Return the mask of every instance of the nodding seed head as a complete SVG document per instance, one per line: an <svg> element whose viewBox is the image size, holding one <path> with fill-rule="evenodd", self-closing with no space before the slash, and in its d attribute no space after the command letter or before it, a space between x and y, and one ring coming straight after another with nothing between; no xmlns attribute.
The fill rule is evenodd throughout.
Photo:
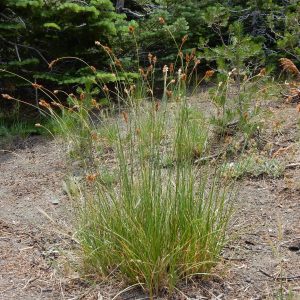
<svg viewBox="0 0 300 300"><path fill-rule="evenodd" d="M182 39L182 43L185 43L188 39L188 35L185 35Z"/></svg>
<svg viewBox="0 0 300 300"><path fill-rule="evenodd" d="M159 17L159 23L162 25L166 24L165 23L165 19L163 17Z"/></svg>
<svg viewBox="0 0 300 300"><path fill-rule="evenodd" d="M171 98L173 94L174 93L170 90L167 90L166 93L168 98Z"/></svg>
<svg viewBox="0 0 300 300"><path fill-rule="evenodd" d="M164 75L165 74L168 73L169 69L167 65L164 65L163 70Z"/></svg>
<svg viewBox="0 0 300 300"><path fill-rule="evenodd" d="M90 183L93 183L95 181L98 174L89 174L86 176L86 180Z"/></svg>
<svg viewBox="0 0 300 300"><path fill-rule="evenodd" d="M210 78L214 75L215 71L213 70L207 70L204 77L206 78Z"/></svg>
<svg viewBox="0 0 300 300"><path fill-rule="evenodd" d="M169 67L170 73L173 74L174 72L174 63L171 63Z"/></svg>
<svg viewBox="0 0 300 300"><path fill-rule="evenodd" d="M261 76L265 76L266 74L266 68L262 68L259 73L258 75Z"/></svg>
<svg viewBox="0 0 300 300"><path fill-rule="evenodd" d="M186 81L187 77L187 74L185 73L184 72L181 76L181 80Z"/></svg>
<svg viewBox="0 0 300 300"><path fill-rule="evenodd" d="M150 52L148 55L148 59L150 64L152 63L153 56Z"/></svg>
<svg viewBox="0 0 300 300"><path fill-rule="evenodd" d="M161 103L157 102L155 104L155 111L157 112L159 110L160 104Z"/></svg>
<svg viewBox="0 0 300 300"><path fill-rule="evenodd" d="M128 113L126 112L122 112L122 115L126 124L128 123Z"/></svg>
<svg viewBox="0 0 300 300"><path fill-rule="evenodd" d="M10 100L15 99L13 97L8 94L1 94L1 96L5 99Z"/></svg>
<svg viewBox="0 0 300 300"><path fill-rule="evenodd" d="M43 86L39 84L35 83L32 83L32 87L36 89L41 89Z"/></svg>
<svg viewBox="0 0 300 300"><path fill-rule="evenodd" d="M130 25L128 28L128 29L130 33L134 33L135 31L135 27Z"/></svg>
<svg viewBox="0 0 300 300"><path fill-rule="evenodd" d="M39 101L39 105L48 109L52 108L51 107L50 104L43 99L42 99Z"/></svg>
<svg viewBox="0 0 300 300"><path fill-rule="evenodd" d="M108 89L107 85L104 85L102 89L105 93L108 93L109 91L109 87Z"/></svg>

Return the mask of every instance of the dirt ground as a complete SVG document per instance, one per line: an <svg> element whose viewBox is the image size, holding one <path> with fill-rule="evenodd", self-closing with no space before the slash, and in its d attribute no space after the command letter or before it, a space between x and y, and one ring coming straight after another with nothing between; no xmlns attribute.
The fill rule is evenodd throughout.
<svg viewBox="0 0 300 300"><path fill-rule="evenodd" d="M63 181L67 171L64 151L53 141L35 135L15 144L15 148L0 152L0 299L118 299L147 299L139 290L126 292L114 298L124 287L121 282L119 285L105 283L91 285L74 271L68 262L69 254L78 247L71 237L74 232L72 226L72 205L63 190ZM298 113L294 105L281 104L270 108L273 112L274 121L269 121L271 152L279 151L288 166L280 179L248 179L238 182L239 192L237 199L235 216L231 229L233 238L222 254L223 258L211 278L204 281L196 278L179 286L177 294L171 299L300 299L300 151L298 133ZM274 130L278 120L282 120L282 125L279 130Z"/></svg>

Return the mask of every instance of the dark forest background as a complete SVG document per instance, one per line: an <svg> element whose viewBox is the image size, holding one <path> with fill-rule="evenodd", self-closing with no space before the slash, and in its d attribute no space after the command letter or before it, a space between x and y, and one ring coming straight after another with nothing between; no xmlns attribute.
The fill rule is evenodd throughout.
<svg viewBox="0 0 300 300"><path fill-rule="evenodd" d="M133 76L137 71L137 64L146 66L149 52L158 57L157 68L174 61L178 52L177 46L185 35L189 37L182 50L183 54L193 52L201 62L197 67L201 73L208 68L217 68L220 73L231 68L230 62L236 54L234 50L241 46L245 51L245 59L250 58L252 52L256 57L249 60L250 72L265 66L269 72L278 70L278 59L285 57L292 59L297 66L300 56L300 2L296 0L226 0L222 1L208 0L184 0L138 1L128 0L122 1L96 0L2 0L0 4L0 68L12 73L0 72L0 92L18 97L22 96L27 101L35 100L36 92L29 83L16 77L12 72L51 89L61 88L70 93L81 86L92 84L95 78L112 85L115 78L111 76L110 61L105 52L95 44L95 40L111 48L122 64L124 70L128 72L126 76ZM97 69L94 73L82 62L70 58L78 57ZM52 66L50 62L61 57L70 57L56 64ZM5 105L1 103L2 116L9 116ZM134 29L134 36L128 28Z"/></svg>

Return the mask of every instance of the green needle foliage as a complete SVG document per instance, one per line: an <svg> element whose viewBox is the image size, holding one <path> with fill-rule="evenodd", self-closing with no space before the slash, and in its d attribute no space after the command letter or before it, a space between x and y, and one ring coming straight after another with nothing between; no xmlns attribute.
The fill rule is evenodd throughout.
<svg viewBox="0 0 300 300"><path fill-rule="evenodd" d="M22 0L18 1L10 0L3 0L0 5L1 18L0 33L0 55L3 59L1 67L31 79L35 78L48 84L86 84L94 81L96 75L104 81L112 80L104 71L108 66L106 56L95 45L95 41L100 39L103 44L113 46L119 35L126 36L127 24L124 20L124 16L116 13L111 0L67 1ZM101 71L95 74L77 61L70 59L59 65L48 68L49 63L57 58L66 57L80 57ZM6 82L12 81L5 73ZM14 85L22 84L14 79Z"/></svg>

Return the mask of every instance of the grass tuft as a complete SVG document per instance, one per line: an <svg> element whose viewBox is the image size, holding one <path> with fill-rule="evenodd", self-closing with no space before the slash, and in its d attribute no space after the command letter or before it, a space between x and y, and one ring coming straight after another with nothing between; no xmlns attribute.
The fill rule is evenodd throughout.
<svg viewBox="0 0 300 300"><path fill-rule="evenodd" d="M180 105L176 114L174 128L170 128L171 113L165 104L158 112L151 106L147 114L136 109L130 110L122 126L117 124L118 138L113 145L117 167L116 173L118 184L104 185L100 177L95 180L96 193L87 193L82 197L86 200L80 211L80 224L78 236L82 246L87 270L106 275L117 269L132 285L138 283L149 292L150 297L165 289L172 292L178 281L194 274L209 274L212 268L217 262L225 241L225 235L230 215L230 210L227 204L228 194L216 174L213 178L195 171L190 154L194 151L193 144L203 150L206 146L207 136L195 139L195 131L190 129L190 112L185 102ZM173 152L176 162L173 168L163 169L164 153Z"/></svg>

